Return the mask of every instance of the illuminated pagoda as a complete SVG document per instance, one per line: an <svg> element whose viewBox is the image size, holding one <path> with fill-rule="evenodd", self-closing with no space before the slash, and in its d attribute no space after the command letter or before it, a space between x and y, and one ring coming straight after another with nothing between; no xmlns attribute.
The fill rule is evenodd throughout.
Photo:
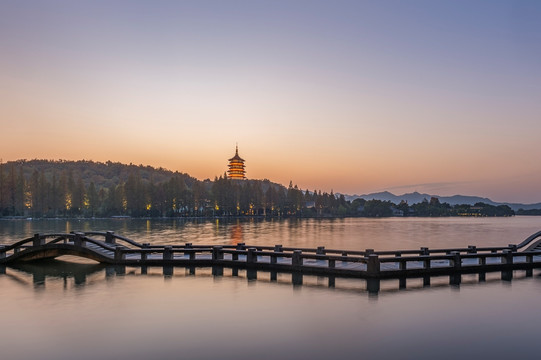
<svg viewBox="0 0 541 360"><path fill-rule="evenodd" d="M241 180L245 179L245 167L244 162L245 160L241 158L238 154L238 146L237 144L236 149L235 155L233 158L229 159L229 163L228 167L229 169L227 173L229 178L233 179L237 179Z"/></svg>

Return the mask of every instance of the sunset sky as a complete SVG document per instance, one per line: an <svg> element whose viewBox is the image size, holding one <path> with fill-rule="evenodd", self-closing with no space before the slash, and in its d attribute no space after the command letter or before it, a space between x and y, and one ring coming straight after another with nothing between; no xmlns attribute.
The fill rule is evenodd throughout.
<svg viewBox="0 0 541 360"><path fill-rule="evenodd" d="M4 162L24 158L110 161L166 167L203 179L223 174L238 142L240 155L246 160L248 177L288 184L290 179L301 188L357 194L386 190L399 194L416 190L441 195L457 194L486 196L496 201L541 203L541 1L294 1L48 1L0 0L0 157Z"/></svg>

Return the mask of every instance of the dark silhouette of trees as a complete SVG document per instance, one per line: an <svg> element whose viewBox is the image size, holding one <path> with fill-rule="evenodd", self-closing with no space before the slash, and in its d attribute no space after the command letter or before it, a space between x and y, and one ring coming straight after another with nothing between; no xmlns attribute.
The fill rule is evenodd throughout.
<svg viewBox="0 0 541 360"><path fill-rule="evenodd" d="M509 216L515 213L506 205L494 206L482 203L451 206L434 198L410 206L405 201L397 205L387 201L356 199L348 202L344 196L318 190L310 191L301 189L290 180L288 187L265 180L232 180L224 173L212 181L208 180L200 181L185 174L147 166L107 162L75 161L20 160L6 163L0 162L0 216L23 217L68 217L123 216L146 217L228 216L332 217L337 216L357 216L376 217L399 216Z"/></svg>

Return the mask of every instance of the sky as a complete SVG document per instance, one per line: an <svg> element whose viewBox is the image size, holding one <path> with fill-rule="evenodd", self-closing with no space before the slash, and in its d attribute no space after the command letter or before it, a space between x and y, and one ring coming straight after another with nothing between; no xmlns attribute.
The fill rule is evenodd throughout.
<svg viewBox="0 0 541 360"><path fill-rule="evenodd" d="M0 0L0 156L3 162L20 159L51 159L108 161L149 165L184 172L202 180L223 174L238 142L239 153L246 161L248 178L296 184L303 189L359 194L388 190L397 194L416 191L445 196L456 194L486 196L493 200L528 203L541 202L541 6L539 1L470 0L466 1L296 1L113 1L52 1Z"/></svg>

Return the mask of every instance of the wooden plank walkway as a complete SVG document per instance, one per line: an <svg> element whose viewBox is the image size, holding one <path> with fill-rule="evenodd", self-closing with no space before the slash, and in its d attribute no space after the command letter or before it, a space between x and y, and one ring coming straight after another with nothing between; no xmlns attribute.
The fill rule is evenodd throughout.
<svg viewBox="0 0 541 360"><path fill-rule="evenodd" d="M241 243L234 245L194 245L190 243L182 245L152 245L148 243L142 244L110 232L101 232L45 234L38 234L10 245L0 245L0 265L18 262L53 258L64 255L75 255L95 260L101 263L128 266L217 266L312 274L382 279L393 278L520 270L531 272L533 268L541 267L541 231L529 237L520 244L501 247L482 247L470 246L466 248L432 249L423 247L418 250L376 251L369 249L362 251L351 251L332 249L327 249L323 246L315 248L293 248L280 245L268 246L252 246Z"/></svg>

